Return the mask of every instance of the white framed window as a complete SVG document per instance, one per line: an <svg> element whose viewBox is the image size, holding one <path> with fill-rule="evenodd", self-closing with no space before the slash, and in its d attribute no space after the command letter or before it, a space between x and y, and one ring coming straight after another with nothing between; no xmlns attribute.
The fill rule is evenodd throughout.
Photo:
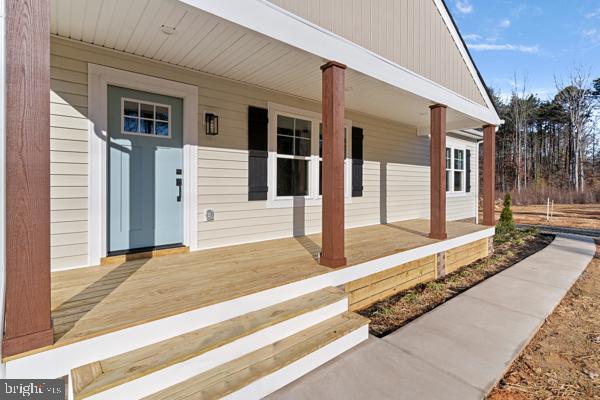
<svg viewBox="0 0 600 400"><path fill-rule="evenodd" d="M277 127L277 149L276 156L277 160L276 189L276 197L305 196L309 196L311 159L312 123L310 120L293 117L279 114L276 121Z"/></svg>
<svg viewBox="0 0 600 400"><path fill-rule="evenodd" d="M121 103L121 134L140 135L152 137L171 138L171 107L168 105L126 98L122 98Z"/></svg>
<svg viewBox="0 0 600 400"><path fill-rule="evenodd" d="M267 206L272 207L288 207L300 204L297 199L302 199L302 204L308 206L321 205L322 139L322 119L319 113L294 108L277 104L269 103L269 158L268 185L269 189ZM345 120L345 163L344 184L346 203L351 202L351 120Z"/></svg>
<svg viewBox="0 0 600 400"><path fill-rule="evenodd" d="M465 193L466 181L466 151L464 148L452 147L446 147L446 192L451 193Z"/></svg>

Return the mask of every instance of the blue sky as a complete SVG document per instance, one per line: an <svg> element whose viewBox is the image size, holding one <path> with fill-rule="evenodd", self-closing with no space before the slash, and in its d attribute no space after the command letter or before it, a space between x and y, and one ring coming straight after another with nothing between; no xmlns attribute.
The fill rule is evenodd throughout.
<svg viewBox="0 0 600 400"><path fill-rule="evenodd" d="M477 65L486 81L487 85L503 93L503 97L510 93L516 72L521 83L525 77L527 91L538 95L545 99L552 98L555 93L555 75L567 82L571 68L581 66L590 73L593 79L600 77L600 0L446 0L448 5Z"/></svg>

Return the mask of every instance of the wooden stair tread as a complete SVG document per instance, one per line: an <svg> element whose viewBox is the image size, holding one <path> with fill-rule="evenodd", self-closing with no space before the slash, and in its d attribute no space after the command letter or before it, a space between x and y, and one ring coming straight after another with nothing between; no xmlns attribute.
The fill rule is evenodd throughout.
<svg viewBox="0 0 600 400"><path fill-rule="evenodd" d="M240 389L257 380L285 367L361 327L368 324L369 320L357 314L346 312L293 335L234 360L221 365L187 380L144 398L146 400L185 400L200 399L205 400L222 398Z"/></svg>
<svg viewBox="0 0 600 400"><path fill-rule="evenodd" d="M335 288L326 288L321 290L215 324L109 358L81 366L72 370L73 383L75 398L81 399L130 381L159 370L200 355L273 325L334 303L344 299L347 295L342 291Z"/></svg>

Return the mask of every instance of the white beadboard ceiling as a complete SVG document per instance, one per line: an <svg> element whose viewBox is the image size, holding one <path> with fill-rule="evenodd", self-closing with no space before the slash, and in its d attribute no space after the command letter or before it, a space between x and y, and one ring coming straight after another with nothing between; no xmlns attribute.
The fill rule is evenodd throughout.
<svg viewBox="0 0 600 400"><path fill-rule="evenodd" d="M317 101L321 99L321 72L319 68L326 60L259 34L240 26L174 0L51 0L51 34L144 57L151 59ZM348 70L346 76L346 109L374 115L416 127L427 126L429 117L429 101L352 70ZM447 118L449 129L475 127L479 122L449 108ZM175 27L175 33L169 36L161 31L161 25Z"/></svg>

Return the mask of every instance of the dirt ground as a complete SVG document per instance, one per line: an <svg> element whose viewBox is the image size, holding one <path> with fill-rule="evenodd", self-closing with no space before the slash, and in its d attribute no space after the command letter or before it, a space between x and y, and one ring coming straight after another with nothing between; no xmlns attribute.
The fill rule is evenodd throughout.
<svg viewBox="0 0 600 400"><path fill-rule="evenodd" d="M441 279L426 284L422 284L381 301L359 312L364 316L370 319L370 333L378 337L383 337L462 292L547 246L552 241L553 236L539 234L533 230L524 231L513 241L496 245L494 255L468 265Z"/></svg>
<svg viewBox="0 0 600 400"><path fill-rule="evenodd" d="M494 400L551 399L600 399L600 246L597 241L597 251L594 259L543 326L487 399Z"/></svg>
<svg viewBox="0 0 600 400"><path fill-rule="evenodd" d="M515 222L524 224L556 226L591 229L600 229L600 204L555 204L554 207L553 217L548 221L546 219L546 205L519 206L513 205L512 209ZM496 213L498 219L500 214L501 208L497 207Z"/></svg>

